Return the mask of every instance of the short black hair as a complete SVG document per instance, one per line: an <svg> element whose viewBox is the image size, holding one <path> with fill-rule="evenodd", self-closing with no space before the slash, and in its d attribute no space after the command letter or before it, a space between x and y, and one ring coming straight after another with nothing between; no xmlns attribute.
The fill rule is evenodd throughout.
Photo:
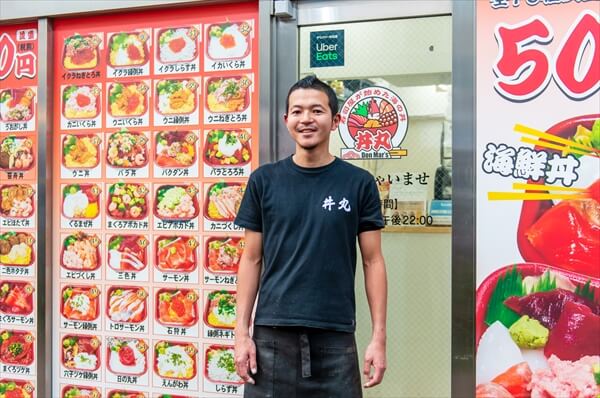
<svg viewBox="0 0 600 398"><path fill-rule="evenodd" d="M335 116L338 112L338 103L336 95L333 89L327 84L319 79L314 75L309 75L299 80L293 85L289 89L286 100L286 115L289 110L289 99L291 94L295 91L299 89L313 89L318 90L325 93L328 98L328 104L333 116Z"/></svg>

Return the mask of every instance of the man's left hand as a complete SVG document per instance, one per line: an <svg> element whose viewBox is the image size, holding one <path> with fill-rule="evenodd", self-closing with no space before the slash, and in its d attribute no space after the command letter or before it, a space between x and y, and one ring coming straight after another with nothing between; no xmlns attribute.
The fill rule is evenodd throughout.
<svg viewBox="0 0 600 398"><path fill-rule="evenodd" d="M363 372L367 381L363 385L366 389L380 384L382 380L387 366L386 359L386 350L385 343L372 340L366 349Z"/></svg>

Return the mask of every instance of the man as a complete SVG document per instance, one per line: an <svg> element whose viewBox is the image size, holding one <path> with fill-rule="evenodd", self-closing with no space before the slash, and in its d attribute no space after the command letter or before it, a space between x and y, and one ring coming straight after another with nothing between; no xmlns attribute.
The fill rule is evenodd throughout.
<svg viewBox="0 0 600 398"><path fill-rule="evenodd" d="M378 191L373 178L368 172L339 159L329 153L330 134L337 129L340 120L336 95L330 87L312 75L298 81L289 89L284 120L296 147L295 155L281 161L260 167L251 176L235 222L245 229L245 248L240 264L238 275L235 357L237 373L246 382L245 398L355 398L362 397L360 374L354 337L355 325L355 303L354 286L357 236L364 267L365 283L372 321L372 339L366 350L363 370L366 388L380 384L385 370L387 284L385 267L381 249L381 229L383 225ZM252 339L249 332L251 315L257 293L258 297Z"/></svg>

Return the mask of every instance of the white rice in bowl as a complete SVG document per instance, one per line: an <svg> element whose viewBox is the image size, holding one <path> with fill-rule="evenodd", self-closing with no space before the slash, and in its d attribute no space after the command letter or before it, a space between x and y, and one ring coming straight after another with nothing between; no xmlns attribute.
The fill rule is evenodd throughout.
<svg viewBox="0 0 600 398"><path fill-rule="evenodd" d="M208 376L214 381L229 382L237 383L242 381L235 371L236 370L231 371L227 368L227 364L233 366L233 358L234 353L233 349L213 349L208 351L207 355L209 356L207 367Z"/></svg>
<svg viewBox="0 0 600 398"><path fill-rule="evenodd" d="M80 86L70 95L65 105L67 109L70 109L77 112L96 112L96 96L92 92L90 86ZM82 95L88 97L91 102L87 105L83 107L78 105L77 100L78 95Z"/></svg>
<svg viewBox="0 0 600 398"><path fill-rule="evenodd" d="M178 28L173 32L168 41L161 45L160 46L159 56L161 62L172 62L189 61L194 58L196 50L196 43L187 35L188 29L186 28ZM185 45L179 52L173 52L169 45L170 41L174 40L179 38L184 39Z"/></svg>
<svg viewBox="0 0 600 398"><path fill-rule="evenodd" d="M166 348L164 353L158 354L157 363L158 373L164 377L170 377L182 379L190 379L193 373L194 361L185 351L184 347L178 345L174 345Z"/></svg>
<svg viewBox="0 0 600 398"><path fill-rule="evenodd" d="M173 111L170 106L170 98L169 94L160 94L159 97L158 105L159 111L163 114L173 113Z"/></svg>
<svg viewBox="0 0 600 398"><path fill-rule="evenodd" d="M74 356L74 360L75 368L79 369L88 370L95 370L97 363L97 359L96 355L83 352L81 352Z"/></svg>
<svg viewBox="0 0 600 398"><path fill-rule="evenodd" d="M236 23L223 30L222 35L231 35L235 41L235 45L230 48L224 48L220 42L220 38L211 36L209 41L208 54L213 59L231 59L243 57L247 51L248 45L247 37L242 34L239 30L239 27Z"/></svg>
<svg viewBox="0 0 600 398"><path fill-rule="evenodd" d="M138 375L143 373L145 369L146 365L146 360L145 356L137 347L137 342L134 340L129 340L124 343L132 350L134 355L135 361L133 365L124 365L120 360L118 351L110 351L110 357L109 361L112 372L119 374L125 374Z"/></svg>

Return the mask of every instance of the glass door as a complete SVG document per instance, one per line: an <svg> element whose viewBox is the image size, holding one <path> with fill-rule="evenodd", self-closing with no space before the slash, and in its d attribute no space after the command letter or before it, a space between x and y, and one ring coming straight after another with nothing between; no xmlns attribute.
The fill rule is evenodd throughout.
<svg viewBox="0 0 600 398"><path fill-rule="evenodd" d="M386 226L382 239L389 280L388 331L388 369L382 386L364 392L366 397L441 397L450 395L451 365L451 178L452 174L451 141L452 130L451 107L451 16L429 17L300 27L299 76L314 74L331 84L338 96L342 121L338 132L332 135L331 150L333 154L370 171L378 184ZM357 272L357 338L362 355L371 335L369 311L363 286L362 272Z"/></svg>

